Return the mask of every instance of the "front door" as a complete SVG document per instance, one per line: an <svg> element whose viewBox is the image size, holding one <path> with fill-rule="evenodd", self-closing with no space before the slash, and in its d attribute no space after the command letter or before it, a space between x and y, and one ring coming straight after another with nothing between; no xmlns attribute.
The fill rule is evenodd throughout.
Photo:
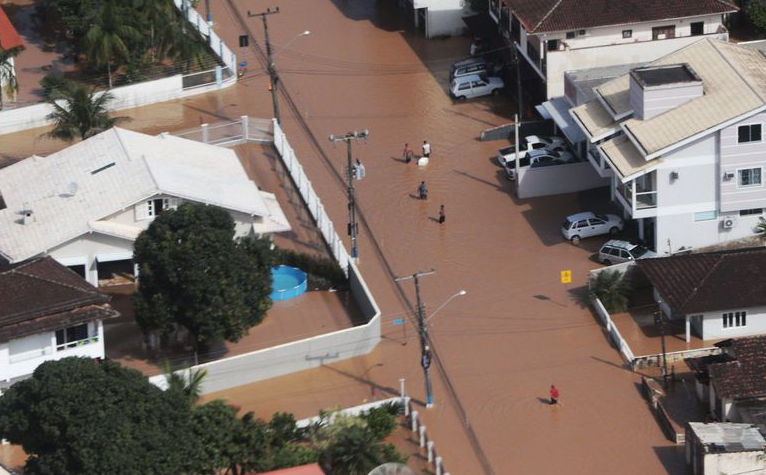
<svg viewBox="0 0 766 475"><path fill-rule="evenodd" d="M675 38L675 25L666 26L656 27L652 28L652 34L653 40L664 39Z"/></svg>

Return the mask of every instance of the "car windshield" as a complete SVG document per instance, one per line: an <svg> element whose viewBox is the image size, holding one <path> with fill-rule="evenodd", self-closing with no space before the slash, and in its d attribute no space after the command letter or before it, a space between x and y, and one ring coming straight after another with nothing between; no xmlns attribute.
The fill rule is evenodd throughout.
<svg viewBox="0 0 766 475"><path fill-rule="evenodd" d="M609 220L609 218L604 214L595 214L595 217L606 222L610 221Z"/></svg>
<svg viewBox="0 0 766 475"><path fill-rule="evenodd" d="M567 218L564 223L563 228L567 230L570 229L573 223L570 219Z"/></svg>
<svg viewBox="0 0 766 475"><path fill-rule="evenodd" d="M638 245L630 251L634 258L639 258L644 255L649 251L646 247Z"/></svg>

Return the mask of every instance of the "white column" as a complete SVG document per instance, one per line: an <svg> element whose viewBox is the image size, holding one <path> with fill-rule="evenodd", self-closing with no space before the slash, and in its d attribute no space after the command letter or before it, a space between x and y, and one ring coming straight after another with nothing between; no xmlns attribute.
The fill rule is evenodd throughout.
<svg viewBox="0 0 766 475"><path fill-rule="evenodd" d="M441 456L437 456L436 459L436 475L442 475L442 458Z"/></svg>
<svg viewBox="0 0 766 475"><path fill-rule="evenodd" d="M88 256L88 260L86 266L86 280L90 283L95 287L98 287L98 263L95 256Z"/></svg>
<svg viewBox="0 0 766 475"><path fill-rule="evenodd" d="M104 332L103 321L98 319L96 323L97 325L97 334L99 349L99 357L104 359L105 355L105 349Z"/></svg>
<svg viewBox="0 0 766 475"><path fill-rule="evenodd" d="M419 446L422 448L426 446L426 426L422 424L419 428Z"/></svg>
<svg viewBox="0 0 766 475"><path fill-rule="evenodd" d="M685 318L686 343L690 342L690 326L691 328L690 321L690 315L686 315Z"/></svg>
<svg viewBox="0 0 766 475"><path fill-rule="evenodd" d="M433 463L434 454L433 445L434 447L434 442L432 441L428 441L427 444L427 459L429 463Z"/></svg>
<svg viewBox="0 0 766 475"><path fill-rule="evenodd" d="M419 415L418 411L413 411L411 416L412 426L412 431L415 432L417 431L418 423L418 415Z"/></svg>

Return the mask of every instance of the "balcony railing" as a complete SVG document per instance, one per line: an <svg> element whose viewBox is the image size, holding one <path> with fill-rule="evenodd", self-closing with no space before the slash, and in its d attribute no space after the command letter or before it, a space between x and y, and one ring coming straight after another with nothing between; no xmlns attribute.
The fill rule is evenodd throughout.
<svg viewBox="0 0 766 475"><path fill-rule="evenodd" d="M90 337L75 341L64 343L56 346L56 351L60 351L71 348L78 347L98 342L99 340L98 335Z"/></svg>
<svg viewBox="0 0 766 475"><path fill-rule="evenodd" d="M644 188L640 186L636 187L635 194L633 188L634 182L630 182L627 184L618 184L616 188L617 193L623 198L633 211L638 210L657 208L657 191Z"/></svg>

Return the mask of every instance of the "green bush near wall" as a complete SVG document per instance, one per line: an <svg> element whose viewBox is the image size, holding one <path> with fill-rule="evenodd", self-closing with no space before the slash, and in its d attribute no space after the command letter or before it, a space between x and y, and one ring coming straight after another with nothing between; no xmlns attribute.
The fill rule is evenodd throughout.
<svg viewBox="0 0 766 475"><path fill-rule="evenodd" d="M275 248L273 252L273 266L286 265L300 269L308 274L309 289L326 289L333 288L337 290L348 290L348 279L340 266L335 260L323 257L316 256L287 249Z"/></svg>

